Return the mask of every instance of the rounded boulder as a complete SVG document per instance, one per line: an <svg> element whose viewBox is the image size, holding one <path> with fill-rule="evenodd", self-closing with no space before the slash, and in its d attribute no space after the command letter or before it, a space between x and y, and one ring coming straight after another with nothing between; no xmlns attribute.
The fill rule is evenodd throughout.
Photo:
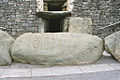
<svg viewBox="0 0 120 80"><path fill-rule="evenodd" d="M11 64L12 58L11 60L10 50L11 46L14 41L14 39L7 33L3 31L0 31L0 65L4 65Z"/></svg>
<svg viewBox="0 0 120 80"><path fill-rule="evenodd" d="M51 65L67 65L82 64L86 64L95 62L99 60L102 55L103 51L103 44L102 39L96 36L93 36L88 34L70 33L42 33L44 34L36 33L26 33L17 38L17 39L14 43L11 50L11 53L14 60L19 62L26 63L36 64Z"/></svg>
<svg viewBox="0 0 120 80"><path fill-rule="evenodd" d="M107 52L111 54L114 58L120 62L120 31L116 32L106 37L105 38L104 40L105 44L105 48Z"/></svg>

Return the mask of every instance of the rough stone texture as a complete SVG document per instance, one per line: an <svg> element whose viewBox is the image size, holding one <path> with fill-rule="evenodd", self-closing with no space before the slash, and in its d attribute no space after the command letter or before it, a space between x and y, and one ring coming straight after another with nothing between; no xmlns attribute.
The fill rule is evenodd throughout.
<svg viewBox="0 0 120 80"><path fill-rule="evenodd" d="M68 32L69 24L69 17L67 17L63 19L63 24L64 28L63 26L63 32Z"/></svg>
<svg viewBox="0 0 120 80"><path fill-rule="evenodd" d="M97 34L103 38L106 36L110 35L111 34L120 30L120 21L118 22L117 22L113 24L103 27L100 28L97 32ZM103 33L105 34L102 34Z"/></svg>
<svg viewBox="0 0 120 80"><path fill-rule="evenodd" d="M38 32L38 27L41 22L35 15L36 11L43 11L43 1L41 0L0 0L0 27L4 27L8 33L14 37L17 37L22 34L26 32ZM70 2L71 6L74 6L74 8L72 12L72 16L79 17L88 17L92 18L93 25L93 33L98 35L101 36L105 36L110 33L112 33L117 30L117 31L120 30L120 28L119 26L113 30L112 31L111 27L107 28L106 30L104 29L98 33L98 31L100 28L108 25L115 22L120 21L120 0L75 0L74 3L75 4L71 3ZM72 1L74 0L70 0L68 1ZM69 6L68 6L69 8L71 7Z"/></svg>
<svg viewBox="0 0 120 80"><path fill-rule="evenodd" d="M67 11L72 11L74 7L74 2L73 4L74 0L66 0L68 1L67 4Z"/></svg>
<svg viewBox="0 0 120 80"><path fill-rule="evenodd" d="M107 52L109 53L116 59L120 62L120 31L118 32L117 32L106 37L105 38L105 47Z"/></svg>
<svg viewBox="0 0 120 80"><path fill-rule="evenodd" d="M15 37L17 37L22 34L26 32L37 32L38 24L40 24L41 23L35 15L37 6L36 1L37 0L0 0L0 27L5 27L7 32L12 36Z"/></svg>
<svg viewBox="0 0 120 80"><path fill-rule="evenodd" d="M83 64L92 63L97 61L102 56L103 50L103 44L102 39L96 36L94 36L86 34L68 33L45 33L41 34L37 33L31 34L33 33L27 33L23 35L19 36L13 45L11 51L12 56L15 61L26 63L36 64L53 65L66 65Z"/></svg>
<svg viewBox="0 0 120 80"><path fill-rule="evenodd" d="M39 11L43 11L45 7L43 6L45 5L43 1L44 0L36 0L37 7L36 11L39 12Z"/></svg>
<svg viewBox="0 0 120 80"><path fill-rule="evenodd" d="M93 26L92 24L93 28L93 33L99 35L100 37L104 37L110 33L112 33L117 30L117 31L120 30L120 26L116 28L114 28L113 32L111 29L112 27L107 28L104 32L104 28L102 32L101 30L101 33L97 33L99 29L108 25L112 23L114 23L120 21L120 5L119 7L120 3L120 0L75 0L74 3L74 8L72 12L72 15L78 17L88 17L92 18Z"/></svg>
<svg viewBox="0 0 120 80"><path fill-rule="evenodd" d="M86 18L74 17L70 17L69 20L69 25L68 32L77 33L85 33L92 34L92 20L90 18Z"/></svg>
<svg viewBox="0 0 120 80"><path fill-rule="evenodd" d="M8 36L8 33L1 31L0 32L0 65L4 65L11 64L12 59L11 58L10 53L10 49L12 44L14 40L9 34Z"/></svg>

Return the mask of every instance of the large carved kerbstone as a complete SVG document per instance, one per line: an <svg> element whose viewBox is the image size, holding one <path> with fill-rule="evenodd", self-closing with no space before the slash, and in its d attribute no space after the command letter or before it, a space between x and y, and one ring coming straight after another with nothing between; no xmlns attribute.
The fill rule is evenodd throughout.
<svg viewBox="0 0 120 80"><path fill-rule="evenodd" d="M116 59L120 62L120 31L115 33L114 33L106 37L105 38L105 47L107 52L109 53Z"/></svg>
<svg viewBox="0 0 120 80"><path fill-rule="evenodd" d="M11 58L10 53L10 49L12 44L14 40L8 33L1 31L0 32L0 65L4 65L11 64L12 59Z"/></svg>
<svg viewBox="0 0 120 80"><path fill-rule="evenodd" d="M13 45L11 51L12 56L15 61L26 63L37 64L54 65L66 65L83 64L92 63L96 61L98 61L101 56L103 52L103 44L102 39L96 36L88 35L88 34L66 33L47 33L41 34L37 33L31 34L33 33L27 33L23 35L22 35L18 38L17 39Z"/></svg>
<svg viewBox="0 0 120 80"><path fill-rule="evenodd" d="M74 33L83 33L92 34L92 22L91 18L86 18L74 17L70 17L69 20L69 26L68 31Z"/></svg>

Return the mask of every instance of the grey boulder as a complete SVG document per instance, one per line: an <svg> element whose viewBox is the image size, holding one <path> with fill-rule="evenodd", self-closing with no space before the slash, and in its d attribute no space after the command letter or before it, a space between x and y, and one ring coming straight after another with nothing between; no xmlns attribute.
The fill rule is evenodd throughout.
<svg viewBox="0 0 120 80"><path fill-rule="evenodd" d="M1 31L0 32L0 65L4 65L11 64L12 59L11 58L10 53L10 49L12 44L14 40L8 33Z"/></svg>
<svg viewBox="0 0 120 80"><path fill-rule="evenodd" d="M120 31L116 32L106 37L105 38L104 43L105 41L105 48L107 52L111 54L114 58L120 62Z"/></svg>
<svg viewBox="0 0 120 80"><path fill-rule="evenodd" d="M17 38L17 39L13 45L11 51L12 56L14 60L19 62L26 63L36 64L51 65L69 65L82 64L86 64L95 62L99 60L102 55L103 51L103 44L102 39L96 36L89 35L87 34L69 33L42 33L44 34L36 33L26 33Z"/></svg>

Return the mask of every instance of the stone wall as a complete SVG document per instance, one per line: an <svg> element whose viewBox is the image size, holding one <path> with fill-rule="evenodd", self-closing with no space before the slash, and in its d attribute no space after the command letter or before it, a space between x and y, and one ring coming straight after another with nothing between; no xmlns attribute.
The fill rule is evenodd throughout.
<svg viewBox="0 0 120 80"><path fill-rule="evenodd" d="M37 6L36 4L36 0L0 0L0 27L5 27L7 32L13 36L14 37L16 37L26 32L37 32L38 24L40 23L38 19L35 15Z"/></svg>
<svg viewBox="0 0 120 80"><path fill-rule="evenodd" d="M22 34L26 32L40 32L39 26L40 26L42 22L43 22L41 18L37 18L35 14L37 12L45 10L43 8L43 4L44 6L43 0L0 0L0 29L7 31L10 35L16 38L17 37ZM70 9L71 11L72 7L71 5L73 4L69 3L70 6L68 6L69 11ZM70 0L68 1L70 2Z"/></svg>
<svg viewBox="0 0 120 80"><path fill-rule="evenodd" d="M98 33L99 29L102 27L104 27L110 24L120 21L120 0L75 0L74 2L74 6L73 13L72 11L73 16L82 17L88 17L92 18L93 23L92 27L93 25L93 33L103 37L107 35L111 32L112 34L111 28L113 27L107 28L105 29L107 30L101 33ZM120 30L120 24L118 27L114 29L116 31L115 29Z"/></svg>
<svg viewBox="0 0 120 80"><path fill-rule="evenodd" d="M26 32L38 32L39 30L39 25L40 25L42 20L41 20L35 16L36 11L44 10L43 9L43 5L41 5L41 0L0 0L0 28L6 28L6 31L11 35L14 37L16 37ZM74 3L74 8L72 12L72 16L83 17L88 17L92 18L93 24L93 33L101 36L102 35L106 36L108 33L109 32L115 32L110 29L112 28L106 28L106 30L104 32L102 31L101 30L99 34L98 32L101 27L104 27L115 22L120 21L120 0L75 0ZM115 31L120 30L120 26L118 24L118 27L114 29ZM70 10L73 6L73 3L69 3L71 4Z"/></svg>

